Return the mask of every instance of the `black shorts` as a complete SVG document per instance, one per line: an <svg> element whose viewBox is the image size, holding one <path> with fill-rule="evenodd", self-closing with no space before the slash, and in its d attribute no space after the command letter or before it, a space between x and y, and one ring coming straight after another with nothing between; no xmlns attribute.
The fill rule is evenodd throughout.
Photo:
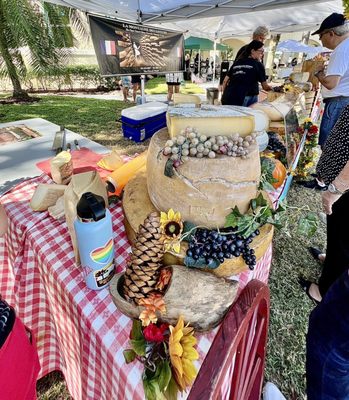
<svg viewBox="0 0 349 400"><path fill-rule="evenodd" d="M131 82L132 84L141 83L141 76L137 75L132 75L131 78Z"/></svg>
<svg viewBox="0 0 349 400"><path fill-rule="evenodd" d="M167 85L172 86L179 86L180 84L180 82L167 82L166 81Z"/></svg>

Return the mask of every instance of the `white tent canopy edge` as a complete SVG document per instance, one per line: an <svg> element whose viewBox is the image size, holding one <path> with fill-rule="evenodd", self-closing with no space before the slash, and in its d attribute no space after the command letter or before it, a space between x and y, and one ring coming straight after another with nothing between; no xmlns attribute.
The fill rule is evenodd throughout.
<svg viewBox="0 0 349 400"><path fill-rule="evenodd" d="M135 22L139 21L141 17L143 23L148 22L164 28L187 32L191 35L215 39L236 36L246 36L251 34L255 27L262 25L268 26L272 32L281 33L310 30L318 26L324 18L333 12L343 12L341 0L324 1L304 0L237 0L231 1L221 0L211 1L191 0L190 4L187 0L106 0L44 0L54 3L79 9L83 11Z"/></svg>

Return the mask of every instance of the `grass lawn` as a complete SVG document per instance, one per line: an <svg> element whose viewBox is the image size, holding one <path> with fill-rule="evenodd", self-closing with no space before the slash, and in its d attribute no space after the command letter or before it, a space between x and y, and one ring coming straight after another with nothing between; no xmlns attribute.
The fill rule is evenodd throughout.
<svg viewBox="0 0 349 400"><path fill-rule="evenodd" d="M291 400L305 399L305 335L307 330L308 318L313 306L298 286L297 281L298 274L303 274L307 277L316 279L320 272L320 266L311 258L306 249L309 244L324 248L326 242L325 235L325 227L322 223L316 236L310 240L296 234L289 238L283 231L276 232L274 240L273 259L270 278L271 304L271 315L266 372L266 379L275 383L281 388L286 399ZM130 153L143 150L148 143L138 145L122 138L120 123L114 121L120 117L121 110L127 106L123 102L88 99L79 99L74 97L52 96L43 96L40 102L26 105L4 105L0 107L0 122L5 122L28 118L41 117L60 125L64 125L68 128L100 143ZM60 374L56 373L38 381L39 400L66 400L70 398ZM293 185L288 197L288 204L294 206L301 206L308 204L314 210L320 209L321 205L319 193Z"/></svg>
<svg viewBox="0 0 349 400"><path fill-rule="evenodd" d="M39 102L24 104L15 104L1 105L0 110L0 123L24 119L35 118L40 117L59 125L63 125L67 128L111 148L119 149L131 153L143 151L147 147L148 142L137 144L123 137L121 129L121 123L117 121L121 118L121 110L134 104L126 104L121 101L91 99L63 96L58 96L42 96Z"/></svg>
<svg viewBox="0 0 349 400"><path fill-rule="evenodd" d="M153 79L152 79L147 82L145 88L145 93L154 95L157 94L167 94L167 86L166 81L164 77L158 77ZM204 94L205 90L197 85L197 84L186 81L180 88L180 92L183 94Z"/></svg>

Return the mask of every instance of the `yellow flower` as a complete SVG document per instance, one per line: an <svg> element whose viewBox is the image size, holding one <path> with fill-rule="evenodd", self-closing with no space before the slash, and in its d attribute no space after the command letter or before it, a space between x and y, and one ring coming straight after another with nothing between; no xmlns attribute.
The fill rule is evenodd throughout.
<svg viewBox="0 0 349 400"><path fill-rule="evenodd" d="M179 212L175 212L172 208L166 213L161 211L160 221L163 233L164 239L165 251L173 251L179 254L180 250L180 238L183 228L183 224L181 220L181 215Z"/></svg>
<svg viewBox="0 0 349 400"><path fill-rule="evenodd" d="M178 212L176 212L172 209L170 209L167 214L165 212L161 212L160 221L161 224L164 228L169 222L176 221L174 222L180 223L181 221L181 214Z"/></svg>
<svg viewBox="0 0 349 400"><path fill-rule="evenodd" d="M306 119L305 117L304 123L307 123L312 122L312 119L308 117Z"/></svg>
<svg viewBox="0 0 349 400"><path fill-rule="evenodd" d="M198 359L199 357L198 353L194 347L197 341L194 335L194 329L184 325L183 317L180 317L175 327L170 326L169 349L171 364L175 380L181 392L193 382L197 374L193 361Z"/></svg>
<svg viewBox="0 0 349 400"><path fill-rule="evenodd" d="M293 89L292 85L288 84L285 84L283 88L284 92L292 92L293 90Z"/></svg>

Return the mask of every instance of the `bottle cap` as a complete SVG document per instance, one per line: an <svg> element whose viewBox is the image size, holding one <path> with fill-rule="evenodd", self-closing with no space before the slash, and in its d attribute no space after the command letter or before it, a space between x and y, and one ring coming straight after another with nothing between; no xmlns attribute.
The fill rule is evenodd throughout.
<svg viewBox="0 0 349 400"><path fill-rule="evenodd" d="M104 218L106 213L105 206L105 202L103 197L95 194L91 192L85 192L81 197L77 205L77 214L80 218L89 220L93 219L95 222Z"/></svg>

